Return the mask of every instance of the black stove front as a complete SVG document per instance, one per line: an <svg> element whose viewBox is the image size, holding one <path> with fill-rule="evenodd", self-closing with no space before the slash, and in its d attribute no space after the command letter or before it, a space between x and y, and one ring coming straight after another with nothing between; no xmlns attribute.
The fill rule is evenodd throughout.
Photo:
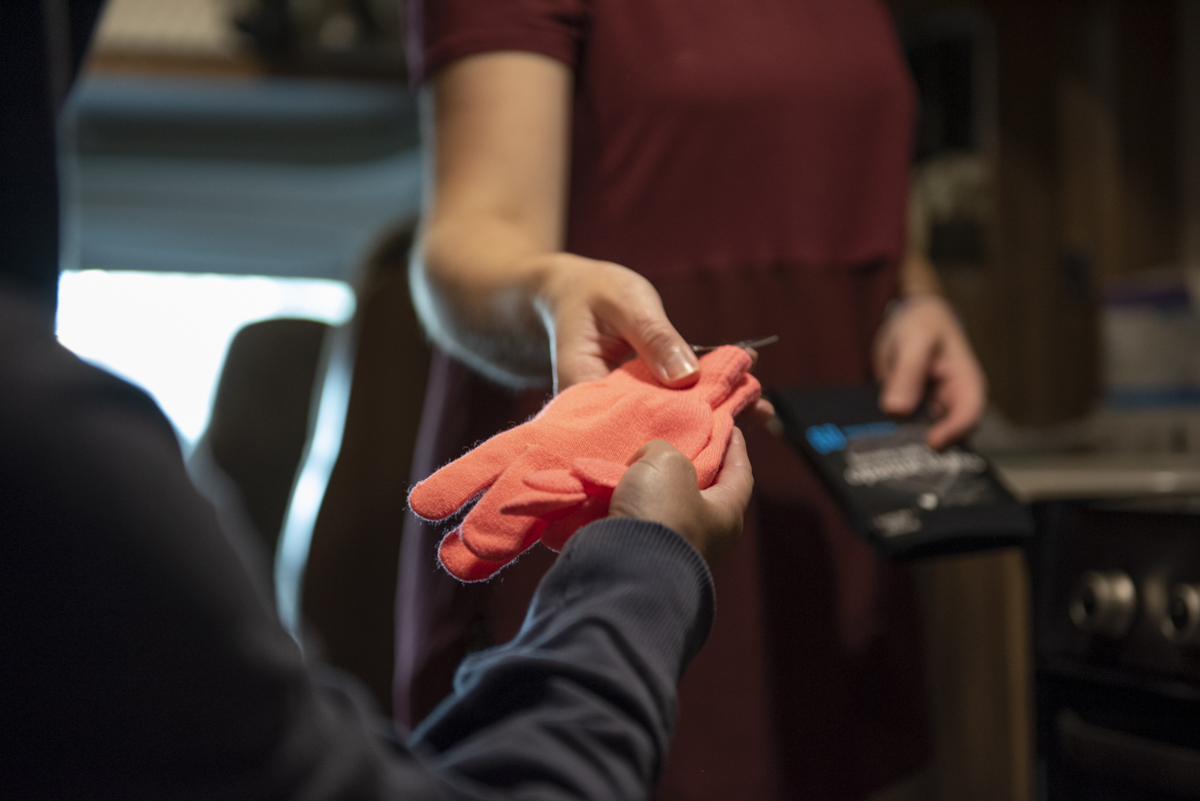
<svg viewBox="0 0 1200 801"><path fill-rule="evenodd" d="M1039 797L1047 801L1165 801L1200 797L1200 499L1179 499L1114 503L1046 503L1035 507L1040 531L1029 552L1034 588Z"/></svg>

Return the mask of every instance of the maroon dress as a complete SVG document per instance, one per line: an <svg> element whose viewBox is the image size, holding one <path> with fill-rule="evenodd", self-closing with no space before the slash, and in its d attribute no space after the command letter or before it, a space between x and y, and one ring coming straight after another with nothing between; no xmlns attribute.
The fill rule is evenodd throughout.
<svg viewBox="0 0 1200 801"><path fill-rule="evenodd" d="M757 372L765 386L869 381L871 340L897 287L897 267L902 255L914 95L886 7L878 0L427 0L415 8L426 76L460 57L505 49L538 53L568 64L576 75L567 251L628 266L653 281L674 324L691 343L717 344L778 333L781 342L763 350ZM681 685L679 727L657 796L663 799L858 799L923 767L930 750L915 613L906 571L879 561L853 533L797 455L759 426L745 427L757 484L743 539L715 571L718 604L713 634ZM466 651L511 637L552 554L538 546L487 584L461 585L435 565L439 530L410 517L402 546L397 614L396 714L401 723L414 724L450 691L453 669ZM435 359L412 480L421 479L483 438L534 413L546 397L541 393L509 394L440 354Z"/></svg>

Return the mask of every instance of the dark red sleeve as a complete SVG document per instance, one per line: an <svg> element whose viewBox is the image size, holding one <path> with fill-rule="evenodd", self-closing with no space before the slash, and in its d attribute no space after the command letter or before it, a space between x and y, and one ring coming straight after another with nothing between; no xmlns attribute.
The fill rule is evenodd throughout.
<svg viewBox="0 0 1200 801"><path fill-rule="evenodd" d="M516 50L537 53L559 60L573 67L576 63L587 19L586 0L410 0L410 29L421 39L410 42L410 53L417 56L409 63L414 81L425 80L447 64L470 55L501 50Z"/></svg>

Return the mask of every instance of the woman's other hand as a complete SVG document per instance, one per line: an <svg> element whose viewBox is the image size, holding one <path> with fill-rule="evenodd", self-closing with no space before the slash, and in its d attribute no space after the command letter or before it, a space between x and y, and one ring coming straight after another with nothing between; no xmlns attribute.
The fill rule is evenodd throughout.
<svg viewBox="0 0 1200 801"><path fill-rule="evenodd" d="M880 329L875 346L875 369L877 378L883 385L880 400L881 409L888 414L907 415L915 412L927 393L935 421L929 430L927 441L930 447L939 450L965 435L978 423L984 411L987 393L986 379L962 328L949 304L936 293L919 293L902 300Z"/></svg>
<svg viewBox="0 0 1200 801"><path fill-rule="evenodd" d="M694 546L710 565L734 545L743 528L744 515L753 490L753 476L743 437L739 429L734 428L720 473L712 486L702 491L698 489L695 468L686 456L662 440L651 441L641 448L615 490L609 508L609 516L640 519L662 524L678 532Z"/></svg>

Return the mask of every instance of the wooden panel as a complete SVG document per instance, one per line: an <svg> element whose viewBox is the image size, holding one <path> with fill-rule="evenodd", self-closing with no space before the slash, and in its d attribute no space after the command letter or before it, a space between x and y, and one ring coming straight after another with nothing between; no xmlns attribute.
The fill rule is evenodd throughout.
<svg viewBox="0 0 1200 801"><path fill-rule="evenodd" d="M944 801L1028 801L1032 786L1032 664L1029 628L1029 585L1023 557L1016 550L1001 553L925 560L914 566L926 643L927 670L936 740L934 773L935 797Z"/></svg>
<svg viewBox="0 0 1200 801"><path fill-rule="evenodd" d="M1178 135L1180 140L1180 252L1181 262L1192 272L1193 282L1200 274L1200 0L1180 0L1180 34L1177 51L1180 59L1180 102Z"/></svg>
<svg viewBox="0 0 1200 801"><path fill-rule="evenodd" d="M1180 184L1178 128L1179 124L1179 75L1177 39L1179 12L1175 2L1132 2L1127 0L1119 5L1120 50L1119 55L1119 109L1125 217L1124 269L1128 271L1152 268L1178 261Z"/></svg>

